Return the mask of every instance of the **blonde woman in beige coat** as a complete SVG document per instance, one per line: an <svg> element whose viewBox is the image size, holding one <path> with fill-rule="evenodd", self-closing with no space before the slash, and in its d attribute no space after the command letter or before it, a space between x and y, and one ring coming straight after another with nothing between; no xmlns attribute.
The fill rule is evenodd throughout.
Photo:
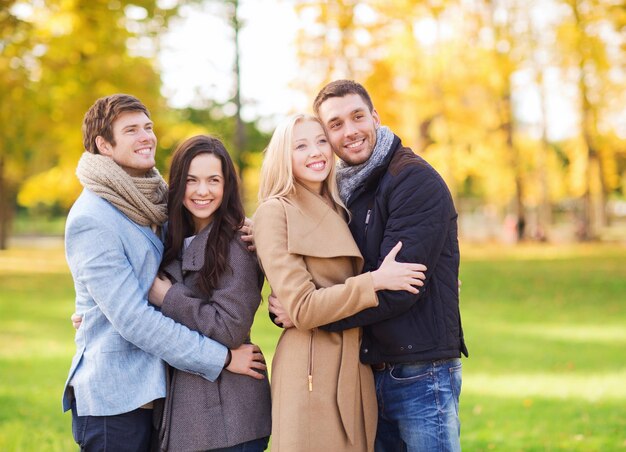
<svg viewBox="0 0 626 452"><path fill-rule="evenodd" d="M334 156L321 125L315 117L300 115L291 118L277 128L267 149L261 173L259 198L261 203L254 217L254 232L258 256L273 291L280 300L296 327L284 330L278 342L272 366L272 450L280 452L319 451L373 451L377 417L376 399L371 369L359 361L360 328L336 333L326 332L318 327L378 305L376 290L406 290L416 293L424 277L422 265L395 262L394 258L401 245L396 246L376 271L360 274L363 260L348 228L346 211L338 196L335 179Z"/></svg>

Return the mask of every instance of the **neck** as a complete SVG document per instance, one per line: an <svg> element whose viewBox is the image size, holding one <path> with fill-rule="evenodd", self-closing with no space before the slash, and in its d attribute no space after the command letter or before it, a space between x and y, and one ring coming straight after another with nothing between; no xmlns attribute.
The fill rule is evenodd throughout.
<svg viewBox="0 0 626 452"><path fill-rule="evenodd" d="M309 190L319 195L321 195L323 191L323 183L321 182L309 182L305 181L297 180L298 183Z"/></svg>

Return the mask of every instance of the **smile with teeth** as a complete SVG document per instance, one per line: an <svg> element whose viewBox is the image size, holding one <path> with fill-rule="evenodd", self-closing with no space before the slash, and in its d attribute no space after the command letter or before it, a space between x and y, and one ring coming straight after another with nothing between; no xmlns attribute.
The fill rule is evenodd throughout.
<svg viewBox="0 0 626 452"><path fill-rule="evenodd" d="M200 206L205 206L211 203L212 200L192 200L193 203Z"/></svg>
<svg viewBox="0 0 626 452"><path fill-rule="evenodd" d="M326 162L324 161L316 161L318 162L313 162L309 164L306 165L307 168L314 170L322 170L325 168L326 164Z"/></svg>
<svg viewBox="0 0 626 452"><path fill-rule="evenodd" d="M350 149L355 148L363 144L365 140L365 138L362 139L357 141L355 141L353 142L345 145L345 147Z"/></svg>
<svg viewBox="0 0 626 452"><path fill-rule="evenodd" d="M144 155L150 155L152 151L152 148L150 147L146 148L142 148L135 151L137 154Z"/></svg>

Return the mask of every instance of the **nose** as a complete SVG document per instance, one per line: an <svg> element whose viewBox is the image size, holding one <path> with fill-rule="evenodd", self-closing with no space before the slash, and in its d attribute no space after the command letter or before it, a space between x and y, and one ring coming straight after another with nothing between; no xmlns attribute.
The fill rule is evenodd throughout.
<svg viewBox="0 0 626 452"><path fill-rule="evenodd" d="M310 152L310 156L312 157L321 155L321 152L318 146L317 145L313 145L315 146L312 146Z"/></svg>
<svg viewBox="0 0 626 452"><path fill-rule="evenodd" d="M153 135L153 133L152 132L142 128L140 132L140 141L147 141L151 139Z"/></svg>
<svg viewBox="0 0 626 452"><path fill-rule="evenodd" d="M352 122L353 121L346 121L344 125L344 133L346 137L350 137L358 132L358 130Z"/></svg>
<svg viewBox="0 0 626 452"><path fill-rule="evenodd" d="M207 182L201 181L200 181L197 186L196 191L198 195L205 195L209 193L209 185Z"/></svg>

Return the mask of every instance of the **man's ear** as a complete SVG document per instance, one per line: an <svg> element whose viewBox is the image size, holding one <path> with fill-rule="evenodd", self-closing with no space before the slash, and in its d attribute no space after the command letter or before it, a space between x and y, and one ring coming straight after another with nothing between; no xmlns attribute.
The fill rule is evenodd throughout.
<svg viewBox="0 0 626 452"><path fill-rule="evenodd" d="M112 153L112 147L103 137L98 135L95 140L96 145L99 152L104 155L110 156Z"/></svg>
<svg viewBox="0 0 626 452"><path fill-rule="evenodd" d="M372 111L372 116L374 120L375 126L377 129L380 125L380 119L378 114L376 110L374 108Z"/></svg>

